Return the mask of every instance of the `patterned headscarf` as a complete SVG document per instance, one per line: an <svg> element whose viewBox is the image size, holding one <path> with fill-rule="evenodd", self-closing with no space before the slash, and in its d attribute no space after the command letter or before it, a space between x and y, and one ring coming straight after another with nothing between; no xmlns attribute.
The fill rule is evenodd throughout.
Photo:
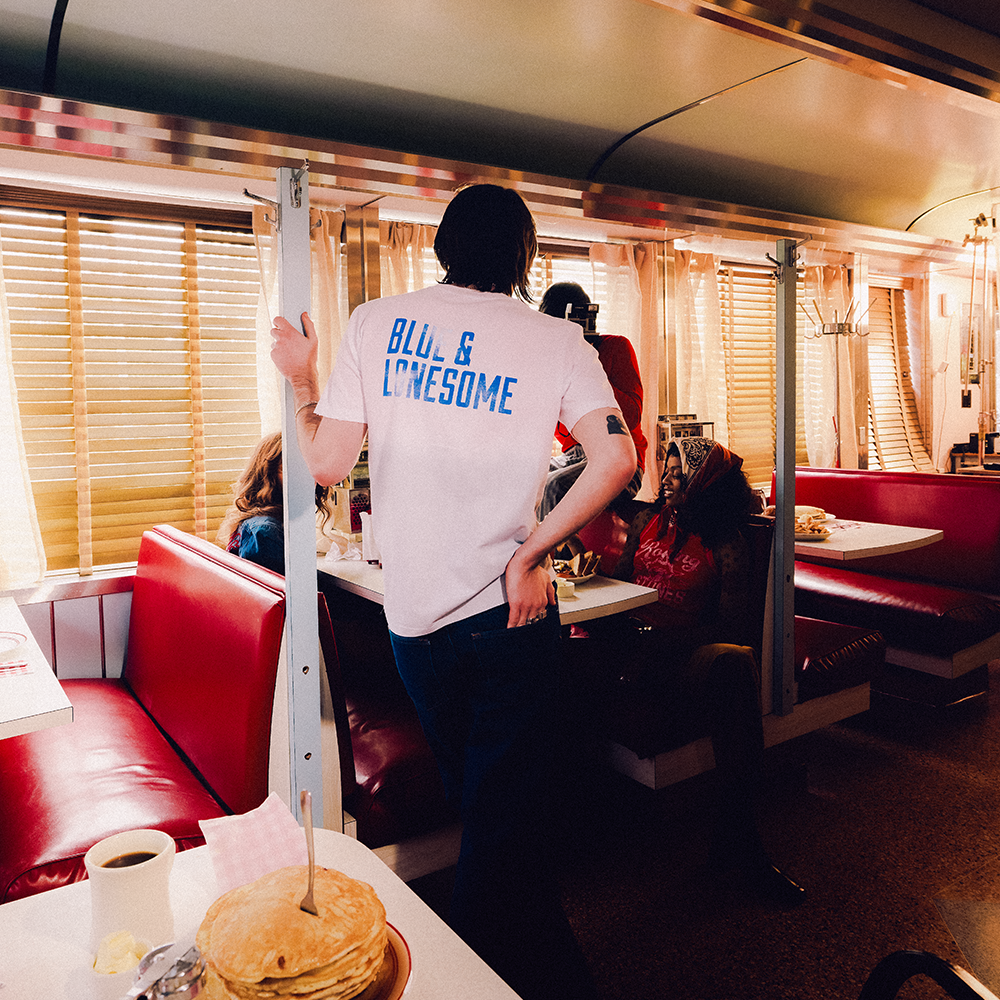
<svg viewBox="0 0 1000 1000"><path fill-rule="evenodd" d="M743 460L711 438L692 436L671 438L668 444L668 453L670 445L675 445L679 453L685 481L684 496L688 497L693 493L703 490L734 468L741 468Z"/></svg>

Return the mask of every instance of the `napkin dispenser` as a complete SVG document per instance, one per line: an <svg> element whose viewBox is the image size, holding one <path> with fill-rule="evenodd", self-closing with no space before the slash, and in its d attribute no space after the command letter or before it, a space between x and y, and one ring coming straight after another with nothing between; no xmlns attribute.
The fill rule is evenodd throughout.
<svg viewBox="0 0 1000 1000"><path fill-rule="evenodd" d="M380 563L380 554L375 538L371 512L361 511L359 516L362 540L362 559L370 563Z"/></svg>

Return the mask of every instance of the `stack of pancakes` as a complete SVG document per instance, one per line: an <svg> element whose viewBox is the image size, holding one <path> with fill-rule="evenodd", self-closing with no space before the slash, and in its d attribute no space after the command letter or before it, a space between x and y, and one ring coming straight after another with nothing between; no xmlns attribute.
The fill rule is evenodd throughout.
<svg viewBox="0 0 1000 1000"><path fill-rule="evenodd" d="M291 1000L347 1000L360 994L375 978L383 961L387 942L386 910L370 886L332 869L316 868L314 894L318 916L300 910L299 904L308 886L308 867L294 865L269 873L256 881L227 892L211 905L195 939L208 967L207 996L212 1000L254 1000L277 997Z"/></svg>

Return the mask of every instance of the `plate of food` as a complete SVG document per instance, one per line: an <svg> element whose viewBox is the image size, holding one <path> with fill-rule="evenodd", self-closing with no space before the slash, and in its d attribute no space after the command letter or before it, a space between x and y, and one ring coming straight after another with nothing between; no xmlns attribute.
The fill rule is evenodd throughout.
<svg viewBox="0 0 1000 1000"><path fill-rule="evenodd" d="M600 554L589 551L570 554L564 550L557 550L553 562L553 569L557 577L572 582L577 585L592 579L596 574L600 559Z"/></svg>
<svg viewBox="0 0 1000 1000"><path fill-rule="evenodd" d="M211 904L195 938L207 967L205 996L210 1000L228 1000L234 996L290 996L298 995L349 996L358 1000L399 1000L405 991L412 969L411 951L399 931L386 920L385 909L371 886L333 869L316 867L314 893L317 915L303 911L299 905L308 884L308 866L298 865L279 869L223 894Z"/></svg>
<svg viewBox="0 0 1000 1000"><path fill-rule="evenodd" d="M357 995L356 1000L399 1000L405 989L409 979L412 966L412 960L409 948L404 938L391 923L387 923L387 945L382 964L373 981L363 992Z"/></svg>
<svg viewBox="0 0 1000 1000"><path fill-rule="evenodd" d="M795 506L794 536L796 541L823 541L830 537L828 522L834 519L833 515L827 513L824 509L810 506Z"/></svg>

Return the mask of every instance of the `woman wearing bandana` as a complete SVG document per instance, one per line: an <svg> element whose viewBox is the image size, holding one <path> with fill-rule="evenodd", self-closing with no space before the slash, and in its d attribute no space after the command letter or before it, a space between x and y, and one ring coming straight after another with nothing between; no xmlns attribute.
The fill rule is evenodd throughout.
<svg viewBox="0 0 1000 1000"><path fill-rule="evenodd" d="M627 541L614 576L657 589L659 601L635 610L628 626L596 623L589 637L596 642L570 643L572 650L590 648L581 665L591 693L606 713L609 704L620 710L618 725L630 729L634 748L642 757L657 752L654 742L663 732L692 739L708 734L712 737L719 791L719 816L713 847L713 864L727 876L732 875L755 897L784 906L796 905L805 897L802 888L774 867L763 846L756 821L756 791L761 781L763 750L759 668L753 647L761 625L750 616L750 553L741 528L760 507L742 470L742 459L711 439L687 436L669 442L659 496L653 504L634 503ZM608 671L608 665L625 661L628 666ZM635 746L636 734L647 746Z"/></svg>

